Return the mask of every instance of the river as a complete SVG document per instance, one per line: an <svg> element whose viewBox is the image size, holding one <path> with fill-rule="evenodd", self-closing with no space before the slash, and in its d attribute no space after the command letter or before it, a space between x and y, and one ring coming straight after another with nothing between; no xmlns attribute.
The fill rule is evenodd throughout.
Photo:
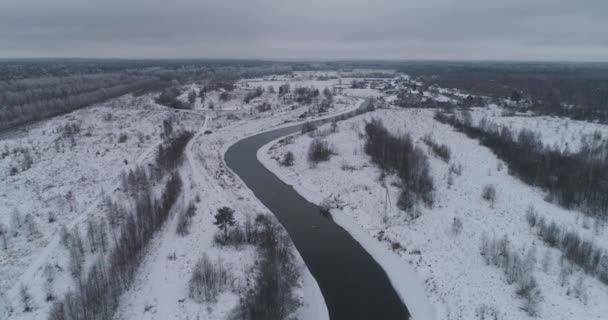
<svg viewBox="0 0 608 320"><path fill-rule="evenodd" d="M297 193L291 186L284 183L258 161L256 154L259 148L274 140L301 130L301 124L261 133L241 140L229 148L225 155L226 163L245 183L265 206L271 210L288 232L296 247L320 288L327 306L331 320L350 320L363 319L374 320L409 319L409 312L395 291L386 274L380 266L350 234L332 220L327 214L323 214L319 207L309 202ZM361 107L363 108L370 102L366 100Z"/></svg>

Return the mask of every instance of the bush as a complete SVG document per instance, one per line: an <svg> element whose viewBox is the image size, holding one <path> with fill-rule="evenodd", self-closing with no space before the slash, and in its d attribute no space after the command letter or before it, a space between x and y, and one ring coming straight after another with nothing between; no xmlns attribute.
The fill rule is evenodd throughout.
<svg viewBox="0 0 608 320"><path fill-rule="evenodd" d="M537 224L538 220L538 215L532 205L531 205L527 208L526 213L526 220L528 223L530 227L534 227Z"/></svg>
<svg viewBox="0 0 608 320"><path fill-rule="evenodd" d="M550 246L558 248L564 255L566 259L586 271L596 276L604 283L608 285L608 253L602 247L597 245L594 241L583 239L576 233L571 231L563 231L554 221L547 225L544 219L540 218L537 224L538 234L541 239Z"/></svg>
<svg viewBox="0 0 608 320"><path fill-rule="evenodd" d="M315 165L321 162L327 161L331 158L332 152L327 141L318 139L315 139L311 141L308 152L308 159L309 163Z"/></svg>
<svg viewBox="0 0 608 320"><path fill-rule="evenodd" d="M482 198L487 201L491 203L492 205L495 203L497 195L496 194L496 190L494 185L488 184L483 187L482 194Z"/></svg>
<svg viewBox="0 0 608 320"><path fill-rule="evenodd" d="M255 240L261 254L261 258L257 268L255 283L252 290L248 291L235 311L232 318L248 320L263 319L286 319L298 306L297 300L294 295L294 290L297 286L299 277L299 271L294 258L293 252L294 248L289 237L273 219L260 215L256 219Z"/></svg>
<svg viewBox="0 0 608 320"><path fill-rule="evenodd" d="M451 229L453 234L455 235L459 235L461 233L463 226L462 220L460 218L454 217Z"/></svg>
<svg viewBox="0 0 608 320"><path fill-rule="evenodd" d="M249 103L252 100L256 98L261 96L263 94L264 90L262 87L256 87L255 90L249 92L245 95L244 100L245 103Z"/></svg>
<svg viewBox="0 0 608 320"><path fill-rule="evenodd" d="M229 278L228 270L224 267L222 262L219 260L213 264L206 254L203 254L203 256L196 264L189 282L189 297L195 301L201 303L207 301L215 301L219 293L227 287Z"/></svg>
<svg viewBox="0 0 608 320"><path fill-rule="evenodd" d="M178 221L176 230L177 234L181 236L185 236L189 234L189 227L193 216L194 217L196 213L196 206L192 203L190 203L186 209L186 210L181 212L178 218Z"/></svg>
<svg viewBox="0 0 608 320"><path fill-rule="evenodd" d="M281 164L285 166L292 166L294 162L294 154L290 151L288 151L283 157Z"/></svg>
<svg viewBox="0 0 608 320"><path fill-rule="evenodd" d="M451 152L450 148L446 145L440 145L434 141L432 137L429 135L425 135L423 139L422 139L424 143L428 145L435 155L441 159L445 162L448 163L451 157Z"/></svg>
<svg viewBox="0 0 608 320"><path fill-rule="evenodd" d="M524 258L518 252L511 249L509 241L506 235L501 238L489 239L485 232L482 237L480 252L483 257L486 264L495 266L503 270L508 284L517 284L517 294L524 299L525 303L524 308L530 316L535 316L538 312L538 305L541 300L541 293L537 283L533 275L532 276L536 261L536 252L534 247L529 250Z"/></svg>
<svg viewBox="0 0 608 320"><path fill-rule="evenodd" d="M127 141L128 137L129 136L125 133L121 133L118 138L118 143L123 143Z"/></svg>

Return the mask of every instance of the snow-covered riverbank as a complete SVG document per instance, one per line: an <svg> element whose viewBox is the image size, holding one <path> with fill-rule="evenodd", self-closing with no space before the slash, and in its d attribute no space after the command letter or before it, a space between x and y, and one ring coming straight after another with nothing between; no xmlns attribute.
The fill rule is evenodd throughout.
<svg viewBox="0 0 608 320"><path fill-rule="evenodd" d="M386 270L414 316L424 319L430 314L423 311L434 309L437 319L474 319L495 314L501 319L520 319L530 317L523 309L524 301L516 293L516 286L506 284L502 270L485 264L480 252L481 237L484 233L492 237L508 236L510 246L523 256L531 251L535 262L533 273L543 294L538 317L542 319L601 319L608 310L603 302L608 296L605 285L581 271L573 269L562 287L559 280L562 262L558 251L545 245L528 225L525 218L526 209L532 205L540 215L576 230L603 243L608 243L604 232L595 235L584 228L578 214L544 201L544 194L536 188L530 187L508 174L507 168L487 149L448 126L434 121L432 110L415 109L379 110L338 123L338 132L320 135L337 153L327 162L322 162L313 167L306 161L309 144L314 139L308 135L295 134L293 139L269 144L258 153L258 157L266 166L313 203L320 203L329 198L343 209L331 209L333 219L358 239ZM428 154L435 185L435 205L432 209L420 208L421 216L410 222L395 205L399 192L397 178L389 176L385 187L379 181L380 171L364 152L364 124L373 117L380 118L391 133L399 135L409 133L416 144ZM433 156L421 139L426 135L431 135L435 141L451 147L451 159L449 164ZM482 188L490 184L497 188L497 200L493 205L482 198ZM280 161L288 150L293 153L295 160L293 166L281 166ZM462 175L449 175L451 164L462 167ZM575 297L574 292L580 289L580 281L584 282L584 292ZM329 124L317 130L329 132ZM429 297L430 303L425 304L421 297ZM462 227L455 232L455 220ZM424 308L419 313L417 307Z"/></svg>

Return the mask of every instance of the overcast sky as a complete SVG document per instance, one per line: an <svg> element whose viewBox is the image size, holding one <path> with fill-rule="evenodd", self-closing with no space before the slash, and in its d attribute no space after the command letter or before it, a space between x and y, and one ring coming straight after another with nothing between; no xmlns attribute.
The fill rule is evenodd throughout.
<svg viewBox="0 0 608 320"><path fill-rule="evenodd" d="M102 57L135 58L254 58L277 59L426 59L505 60L555 60L608 61L608 0L298 0L13 0L0 0L0 57Z"/></svg>

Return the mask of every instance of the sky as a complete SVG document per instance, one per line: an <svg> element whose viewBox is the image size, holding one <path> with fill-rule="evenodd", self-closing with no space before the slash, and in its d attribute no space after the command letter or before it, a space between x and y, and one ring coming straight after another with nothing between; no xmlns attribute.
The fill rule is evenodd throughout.
<svg viewBox="0 0 608 320"><path fill-rule="evenodd" d="M106 58L227 58L332 60L340 59L446 60L608 61L608 0L602 0L353 0L76 0L0 0L0 58L61 57Z"/></svg>

